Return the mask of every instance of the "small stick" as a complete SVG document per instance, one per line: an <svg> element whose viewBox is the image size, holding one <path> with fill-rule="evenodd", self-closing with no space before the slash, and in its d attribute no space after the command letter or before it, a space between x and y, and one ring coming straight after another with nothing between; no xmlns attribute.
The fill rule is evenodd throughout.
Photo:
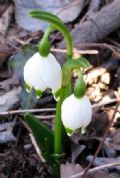
<svg viewBox="0 0 120 178"><path fill-rule="evenodd" d="M44 120L54 119L55 117L55 115L33 115L39 119Z"/></svg>
<svg viewBox="0 0 120 178"><path fill-rule="evenodd" d="M54 108L44 108L42 109L30 109L16 110L8 111L4 112L0 112L0 117L1 115L5 115L18 114L28 112L32 113L39 112L49 112L57 110Z"/></svg>
<svg viewBox="0 0 120 178"><path fill-rule="evenodd" d="M100 170L112 167L119 166L120 165L120 161L116 161L118 162L115 162L108 164L103 165L93 168L88 171L88 174L93 173L96 171L100 171ZM80 172L82 173L78 173L74 175L69 177L70 178L77 178L83 175L84 172Z"/></svg>
<svg viewBox="0 0 120 178"><path fill-rule="evenodd" d="M30 133L29 135L32 143L37 153L41 159L41 160L44 164L45 160L42 156L41 151L38 145L37 144L35 139L33 135Z"/></svg>
<svg viewBox="0 0 120 178"><path fill-rule="evenodd" d="M38 112L38 113L43 112L54 112L57 110L54 108L43 108L41 109L30 109L16 110L1 112L0 111L0 116L8 115L17 114L21 114L27 112L33 113ZM116 98L114 98L109 101L99 103L95 104L92 105L92 108L94 108L102 106L113 103L119 101L120 101L120 97ZM43 118L44 117L46 120L47 118L47 116L49 115L46 116L41 116L42 120ZM54 115L49 116L52 117L54 117Z"/></svg>
<svg viewBox="0 0 120 178"><path fill-rule="evenodd" d="M120 57L120 53L115 50L113 45L108 44L104 43L88 43L84 44L80 44L75 47L86 48L108 48L109 50L113 52L113 53L116 57Z"/></svg>
<svg viewBox="0 0 120 178"><path fill-rule="evenodd" d="M102 106L116 102L120 101L120 97L116 98L114 98L108 101L104 102L102 102L95 104L92 105L92 108L94 108Z"/></svg>
<svg viewBox="0 0 120 178"><path fill-rule="evenodd" d="M98 50L73 50L73 53L86 54L98 54ZM65 49L63 49L51 48L51 51L55 52L66 53L68 51Z"/></svg>

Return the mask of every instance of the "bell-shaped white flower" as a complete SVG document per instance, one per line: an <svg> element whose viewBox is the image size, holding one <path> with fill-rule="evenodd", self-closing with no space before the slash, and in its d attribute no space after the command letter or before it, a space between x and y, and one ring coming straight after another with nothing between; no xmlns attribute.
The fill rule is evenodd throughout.
<svg viewBox="0 0 120 178"><path fill-rule="evenodd" d="M72 135L73 132L81 128L81 132L84 133L86 128L89 124L91 120L92 114L92 109L91 104L87 96L84 95L84 96L80 98L76 98L73 93L72 95L66 98L63 102L61 109L61 115L63 124L67 131L68 135Z"/></svg>
<svg viewBox="0 0 120 178"><path fill-rule="evenodd" d="M30 91L30 90L33 86L36 92L36 96L37 94L39 98L40 93L41 93L47 88L48 88L52 89L52 93L54 93L58 91L61 88L62 76L61 66L60 65L55 58L51 53L46 57L41 56L38 52L32 56L26 63L24 67L24 79L28 90Z"/></svg>

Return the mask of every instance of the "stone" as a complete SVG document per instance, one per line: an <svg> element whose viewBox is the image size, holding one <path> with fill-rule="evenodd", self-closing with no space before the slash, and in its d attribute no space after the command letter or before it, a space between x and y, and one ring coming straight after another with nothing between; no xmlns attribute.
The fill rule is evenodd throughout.
<svg viewBox="0 0 120 178"><path fill-rule="evenodd" d="M14 0L15 4L15 16L18 25L24 29L31 31L35 31L40 30L45 31L45 30L48 25L47 23L37 19L34 19L28 15L31 10L38 10L47 11L52 13L56 15L62 19L64 23L71 22L77 18L81 11L83 7L84 0L79 1L77 0L39 0L41 1L35 0L28 0L30 1L22 0Z"/></svg>

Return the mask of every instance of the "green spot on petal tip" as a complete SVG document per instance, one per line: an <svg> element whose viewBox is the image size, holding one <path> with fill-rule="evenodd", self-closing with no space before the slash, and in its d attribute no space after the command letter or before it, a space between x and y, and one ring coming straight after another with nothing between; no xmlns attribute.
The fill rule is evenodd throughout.
<svg viewBox="0 0 120 178"><path fill-rule="evenodd" d="M83 135L86 131L86 126L84 129L84 126L81 130L81 132Z"/></svg>
<svg viewBox="0 0 120 178"><path fill-rule="evenodd" d="M57 101L61 100L60 99L60 88L57 92L53 93L54 99Z"/></svg>
<svg viewBox="0 0 120 178"><path fill-rule="evenodd" d="M35 94L38 100L42 95L43 91L39 90L35 90Z"/></svg>
<svg viewBox="0 0 120 178"><path fill-rule="evenodd" d="M31 87L26 83L25 82L26 90L29 94L31 90Z"/></svg>
<svg viewBox="0 0 120 178"><path fill-rule="evenodd" d="M65 128L66 131L68 136L73 136L71 135L75 132L74 131L68 128Z"/></svg>

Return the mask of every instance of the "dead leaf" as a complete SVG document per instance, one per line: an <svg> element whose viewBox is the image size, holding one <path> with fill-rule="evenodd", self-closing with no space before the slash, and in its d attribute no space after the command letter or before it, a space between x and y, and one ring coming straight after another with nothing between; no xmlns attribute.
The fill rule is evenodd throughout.
<svg viewBox="0 0 120 178"><path fill-rule="evenodd" d="M115 150L120 151L120 129L115 129L114 133L113 133L109 142L109 146L113 148Z"/></svg>
<svg viewBox="0 0 120 178"><path fill-rule="evenodd" d="M89 134L92 136L103 136L107 127L108 127L109 121L109 119L105 111L100 109L95 109L97 108L93 109L93 114L92 121L89 127Z"/></svg>
<svg viewBox="0 0 120 178"><path fill-rule="evenodd" d="M75 164L67 163L66 164L62 164L60 168L60 170L61 174L60 172L61 176L59 177L64 178L69 178L74 175L78 173L80 173L84 170L83 169L79 164ZM86 178L88 178L87 176Z"/></svg>
<svg viewBox="0 0 120 178"><path fill-rule="evenodd" d="M73 143L72 144L71 148L72 150L72 163L74 163L77 158L83 151L86 147L85 145L80 145Z"/></svg>
<svg viewBox="0 0 120 178"><path fill-rule="evenodd" d="M13 53L13 49L12 49L5 44L6 43L0 42L0 67L4 61ZM1 39L0 38L0 40L1 40Z"/></svg>
<svg viewBox="0 0 120 178"><path fill-rule="evenodd" d="M14 107L18 106L20 95L21 91L21 87L18 87L14 88L10 91L6 93L1 96L0 97L0 112L2 112L10 110L12 108L16 108Z"/></svg>
<svg viewBox="0 0 120 178"><path fill-rule="evenodd" d="M5 130L7 131L0 132L0 144L3 143L4 143L11 141L16 141L16 137L13 135L12 130Z"/></svg>
<svg viewBox="0 0 120 178"><path fill-rule="evenodd" d="M96 157L96 158L93 163L94 166L101 166L107 164L109 164L115 162L120 161L120 156L115 158L100 157ZM119 172L120 170L120 166L117 165L117 166L112 167L108 169L108 168L103 169L105 170L113 170L113 169ZM88 157L87 155L87 159L90 163L91 162L94 156L90 155Z"/></svg>
<svg viewBox="0 0 120 178"><path fill-rule="evenodd" d="M89 174L89 178L119 178L119 175L115 174L111 174L107 172L102 171L98 171L96 172L95 172L91 174Z"/></svg>
<svg viewBox="0 0 120 178"><path fill-rule="evenodd" d="M9 79L5 80L1 82L0 83L0 90L8 91L13 87L16 85L19 85L19 81L16 75L15 74Z"/></svg>
<svg viewBox="0 0 120 178"><path fill-rule="evenodd" d="M4 36L5 36L8 29L9 25L11 21L12 16L14 8L13 9L13 5L10 5L6 10L0 19L0 33Z"/></svg>
<svg viewBox="0 0 120 178"><path fill-rule="evenodd" d="M8 3L4 2L6 1L4 0L2 4L0 0L0 16L2 16L2 15L5 11L8 6Z"/></svg>
<svg viewBox="0 0 120 178"><path fill-rule="evenodd" d="M13 127L14 127L16 122L14 121L10 121L12 122L8 122L6 123L0 124L0 145L2 142L2 144L7 142L10 141L15 141L16 139L16 138L13 134L12 129L13 131Z"/></svg>

